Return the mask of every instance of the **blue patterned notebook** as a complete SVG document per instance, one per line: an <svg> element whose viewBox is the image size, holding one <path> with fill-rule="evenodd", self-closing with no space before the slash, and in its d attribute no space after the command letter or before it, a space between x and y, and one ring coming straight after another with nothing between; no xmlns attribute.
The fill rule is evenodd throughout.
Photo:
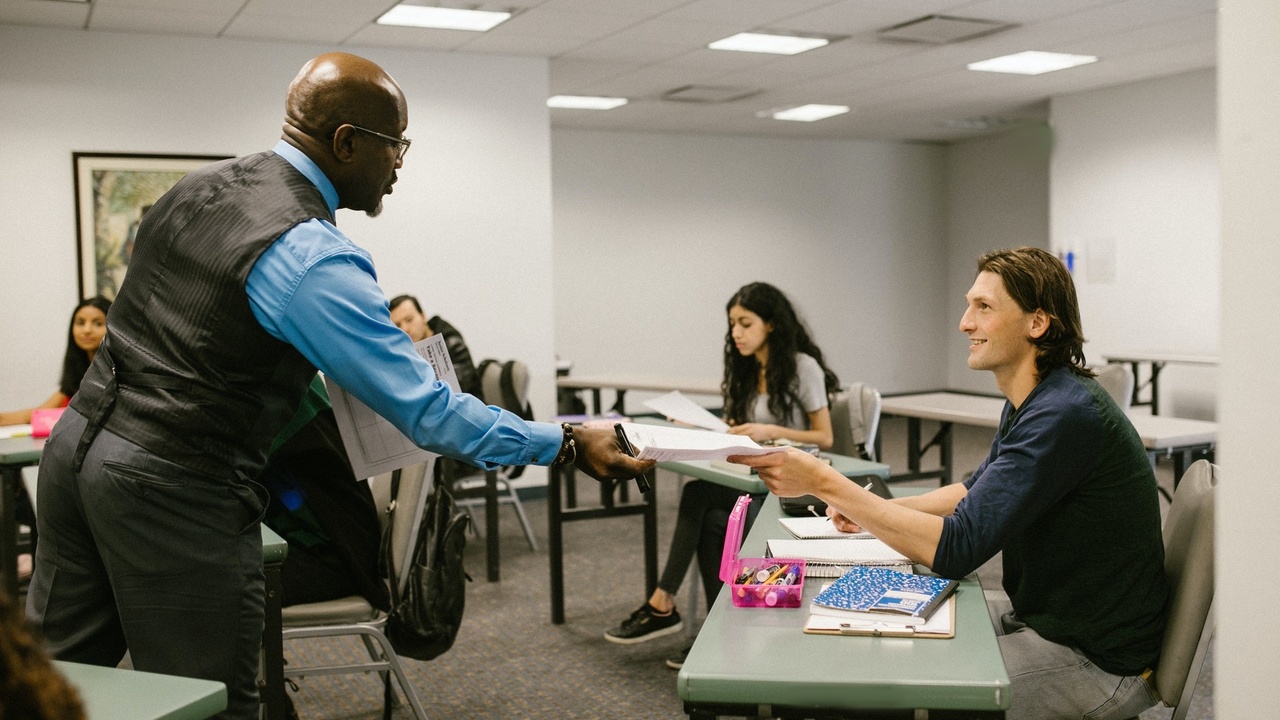
<svg viewBox="0 0 1280 720"><path fill-rule="evenodd" d="M924 624L957 586L957 581L933 576L905 573L881 567L855 566L813 598L811 610L814 614L870 620L905 625Z"/></svg>

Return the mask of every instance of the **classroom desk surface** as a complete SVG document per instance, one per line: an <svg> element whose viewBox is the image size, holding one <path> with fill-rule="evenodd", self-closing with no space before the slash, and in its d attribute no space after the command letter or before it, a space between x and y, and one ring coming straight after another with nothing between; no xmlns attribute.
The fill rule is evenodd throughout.
<svg viewBox="0 0 1280 720"><path fill-rule="evenodd" d="M657 517L654 492L648 492L639 502L628 502L625 494L619 502L614 499L613 484L602 484L601 506L564 508L564 475L574 469L552 468L549 473L548 494L548 537L552 623L564 624L564 573L563 524L574 521L639 514L644 516L645 594L652 593L658 581ZM766 492L758 477L712 467L708 461L660 462L656 467L676 473L701 479L751 493ZM860 459L825 453L838 471L850 477L867 474L876 474L883 478L889 478L889 466ZM656 484L656 471L650 471L647 476L651 487Z"/></svg>
<svg viewBox="0 0 1280 720"><path fill-rule="evenodd" d="M906 417L908 421L907 473L892 475L890 480L900 480L939 477L944 484L952 482L951 424L996 428L1006 401L1002 398L951 392L930 392L886 397L882 401L882 414ZM1167 417L1130 412L1128 416L1152 461L1161 456L1173 459L1175 486L1187 466L1200 457L1212 458L1218 430L1217 423L1192 419ZM920 471L920 458L933 445L939 446L940 468L935 471ZM923 419L942 423L933 440L924 443L920 431L920 423Z"/></svg>
<svg viewBox="0 0 1280 720"><path fill-rule="evenodd" d="M963 580L956 592L956 623L954 639L925 639L819 636L802 633L809 602L822 586L823 578L806 579L802 607L794 609L734 608L727 584L720 592L677 678L678 692L690 717L711 717L718 714L772 717L798 715L811 717L814 710L866 710L903 711L908 719L914 709L967 711L964 717L1002 717L1009 704L1009 682L979 582L971 578ZM781 514L777 498L768 496L741 550L741 556L762 556L768 538L790 537L776 521Z"/></svg>
<svg viewBox="0 0 1280 720"><path fill-rule="evenodd" d="M682 378L625 374L602 374L600 375L568 375L557 377L557 387L572 390L591 389L593 402L590 412L597 415L602 414L604 410L601 405L601 389L613 389L617 395L613 408L616 412L625 414L624 407L625 393L629 390L668 392L675 390L689 394L721 396L720 380L705 378Z"/></svg>
<svg viewBox="0 0 1280 720"><path fill-rule="evenodd" d="M55 661L54 665L79 691L88 720L204 720L226 709L228 703L224 683L122 669Z"/></svg>

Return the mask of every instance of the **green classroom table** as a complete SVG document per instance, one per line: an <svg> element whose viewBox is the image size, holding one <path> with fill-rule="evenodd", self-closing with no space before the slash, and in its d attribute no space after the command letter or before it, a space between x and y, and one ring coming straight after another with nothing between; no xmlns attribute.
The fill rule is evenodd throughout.
<svg viewBox="0 0 1280 720"><path fill-rule="evenodd" d="M88 720L204 720L226 709L227 703L226 687L219 682L60 661L54 661L54 666L79 692Z"/></svg>
<svg viewBox="0 0 1280 720"><path fill-rule="evenodd" d="M802 607L794 609L737 608L732 605L727 584L712 608L678 676L678 692L691 719L723 715L771 717L822 717L824 712L841 713L858 710L876 712L875 717L917 717L916 709L929 711L928 717L1003 718L1009 703L1009 682L980 584L973 578L962 580L956 592L956 622L954 639L933 639L821 636L802 633L809 603L825 579L806 579ZM741 556L763 557L768 538L790 537L776 521L782 515L777 497L769 495L742 547Z"/></svg>

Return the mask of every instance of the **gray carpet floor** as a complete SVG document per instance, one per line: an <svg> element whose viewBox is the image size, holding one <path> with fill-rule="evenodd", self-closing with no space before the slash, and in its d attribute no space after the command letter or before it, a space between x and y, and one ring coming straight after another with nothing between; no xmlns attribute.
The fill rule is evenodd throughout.
<svg viewBox="0 0 1280 720"><path fill-rule="evenodd" d="M407 672L431 718L684 718L676 687L676 673L663 663L691 640L683 633L632 646L620 646L605 641L601 635L644 602L640 518L630 517L571 523L565 527L566 624L551 625L544 500L525 502L541 551L531 552L513 512L504 506L501 517L502 582L485 582L483 542L472 537L467 548L467 566L475 581L469 585L466 617L453 650L430 662L405 661ZM291 695L301 718L321 720L381 718L381 682L372 675L306 676ZM356 640L292 641L285 655L299 662L317 658L360 657L364 650ZM992 438L989 430L959 427L955 445L957 467L974 468L984 456ZM658 479L660 555L664 558L678 499L676 478L662 473ZM905 422L889 419L882 426L884 458L898 471L905 467ZM1212 718L1212 657L1191 705L1190 718ZM985 587L999 587L999 559L985 565L978 573ZM1170 710L1157 707L1141 715L1142 720L1168 719ZM1162 461L1156 473L1164 487L1171 487L1171 470ZM677 600L688 621L688 581ZM394 717L411 717L407 707L399 707Z"/></svg>

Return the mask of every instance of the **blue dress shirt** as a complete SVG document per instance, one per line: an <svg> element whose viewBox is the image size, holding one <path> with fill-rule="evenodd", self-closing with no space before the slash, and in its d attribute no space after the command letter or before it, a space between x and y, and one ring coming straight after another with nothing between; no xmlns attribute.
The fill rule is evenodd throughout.
<svg viewBox="0 0 1280 720"><path fill-rule="evenodd" d="M247 278L246 289L254 317L270 335L291 345L332 380L373 409L421 447L451 457L470 460L487 466L551 464L564 437L558 424L527 422L510 412L487 406L470 395L455 393L436 377L430 365L417 354L409 337L390 321L388 302L377 283L372 258L327 221L314 218L289 229L260 256ZM340 200L331 182L309 157L283 140L272 151L286 159L317 186L332 212Z"/></svg>

